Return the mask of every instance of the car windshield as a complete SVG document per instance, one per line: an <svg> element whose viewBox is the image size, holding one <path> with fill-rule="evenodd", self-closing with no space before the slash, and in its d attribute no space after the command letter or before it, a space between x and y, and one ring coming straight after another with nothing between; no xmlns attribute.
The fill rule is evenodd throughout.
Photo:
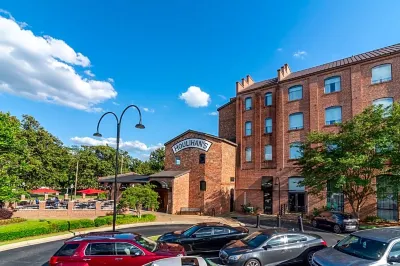
<svg viewBox="0 0 400 266"><path fill-rule="evenodd" d="M185 230L182 234L187 237L190 236L200 228L199 226L195 225Z"/></svg>
<svg viewBox="0 0 400 266"><path fill-rule="evenodd" d="M254 248L258 247L264 243L264 242L270 238L270 236L262 233L263 232L256 232L244 238L242 241L250 247Z"/></svg>
<svg viewBox="0 0 400 266"><path fill-rule="evenodd" d="M338 243L335 247L335 249L344 253L357 257L369 260L377 260L381 259L384 254L387 247L387 243L382 242L366 238L359 237L354 235L349 235Z"/></svg>
<svg viewBox="0 0 400 266"><path fill-rule="evenodd" d="M155 251L157 247L157 243L145 237L141 236L137 236L135 239L137 243L138 243L143 247L149 251L151 252Z"/></svg>

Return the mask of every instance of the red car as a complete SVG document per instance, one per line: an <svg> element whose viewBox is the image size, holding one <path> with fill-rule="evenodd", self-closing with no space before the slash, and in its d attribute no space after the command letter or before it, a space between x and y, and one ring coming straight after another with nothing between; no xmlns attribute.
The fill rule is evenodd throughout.
<svg viewBox="0 0 400 266"><path fill-rule="evenodd" d="M186 255L184 248L178 244L157 243L138 234L132 233L110 232L103 232L84 235L67 240L64 244L51 258L49 262L50 266L76 265L95 266L115 265L116 266L139 266L159 259L177 256Z"/></svg>

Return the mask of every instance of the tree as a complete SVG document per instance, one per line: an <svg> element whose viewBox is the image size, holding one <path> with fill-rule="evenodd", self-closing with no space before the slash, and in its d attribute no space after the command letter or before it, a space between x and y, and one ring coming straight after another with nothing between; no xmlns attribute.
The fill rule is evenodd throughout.
<svg viewBox="0 0 400 266"><path fill-rule="evenodd" d="M166 148L162 147L155 150L150 153L149 162L151 169L155 173L164 170L165 151L165 149Z"/></svg>
<svg viewBox="0 0 400 266"><path fill-rule="evenodd" d="M390 145L390 138L387 120L384 116L386 109L369 107L363 112L352 119L344 123L339 125L339 132L336 134L331 133L313 132L309 134L306 141L301 147L304 156L298 160L298 165L301 173L304 178L303 185L307 186L310 194L320 194L326 189L328 182L337 189L342 191L344 195L348 200L354 215L358 218L360 210L368 198L376 193L374 183L376 177L387 173L388 169L387 165L388 157L386 151Z"/></svg>
<svg viewBox="0 0 400 266"><path fill-rule="evenodd" d="M135 208L140 219L142 208L153 209L157 210L159 206L158 199L158 193L153 190L153 186L149 184L145 184L143 185L136 185L132 187L127 188L122 194L118 207L118 209L131 208Z"/></svg>

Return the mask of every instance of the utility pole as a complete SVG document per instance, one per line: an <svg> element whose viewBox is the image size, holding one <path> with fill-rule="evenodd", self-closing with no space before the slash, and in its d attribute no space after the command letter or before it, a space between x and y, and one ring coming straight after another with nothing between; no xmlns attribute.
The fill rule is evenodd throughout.
<svg viewBox="0 0 400 266"><path fill-rule="evenodd" d="M79 165L79 157L78 157L76 165L75 181L75 184L74 197L76 200L77 186L78 177Z"/></svg>

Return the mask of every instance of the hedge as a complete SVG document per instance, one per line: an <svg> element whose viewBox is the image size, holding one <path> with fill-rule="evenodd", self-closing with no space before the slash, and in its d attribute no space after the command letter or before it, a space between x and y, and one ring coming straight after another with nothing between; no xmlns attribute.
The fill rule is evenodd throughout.
<svg viewBox="0 0 400 266"><path fill-rule="evenodd" d="M30 220L18 223L3 225L5 226L0 226L0 242L5 241L34 236L54 233L72 230L82 228L98 227L106 225L111 225L113 217L111 216L97 217L94 221L90 219L81 219L66 221L68 220ZM126 224L142 222L151 222L157 218L151 214L145 214L140 218L130 215L117 215L117 224Z"/></svg>
<svg viewBox="0 0 400 266"><path fill-rule="evenodd" d="M0 220L0 225L4 225L18 223L26 221L27 219L17 217L15 218Z"/></svg>

